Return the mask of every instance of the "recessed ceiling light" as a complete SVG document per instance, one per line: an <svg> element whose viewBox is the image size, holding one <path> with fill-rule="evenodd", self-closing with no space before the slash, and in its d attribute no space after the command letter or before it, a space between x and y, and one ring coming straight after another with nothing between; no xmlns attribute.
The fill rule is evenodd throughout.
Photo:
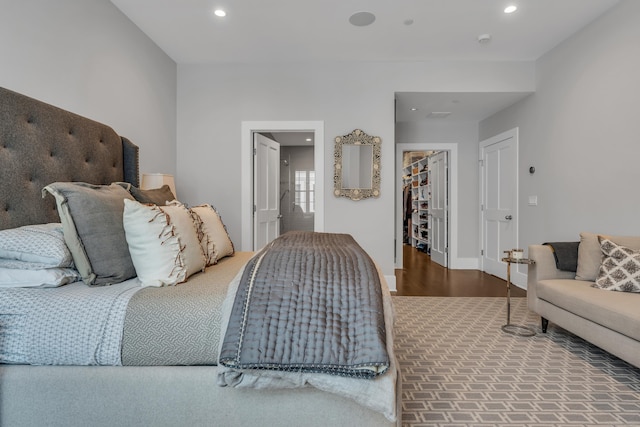
<svg viewBox="0 0 640 427"><path fill-rule="evenodd" d="M357 12L350 16L349 21L352 25L357 26L367 26L373 23L376 19L375 15L369 12Z"/></svg>
<svg viewBox="0 0 640 427"><path fill-rule="evenodd" d="M306 138L307 143L308 142L311 142L313 140L310 138Z"/></svg>
<svg viewBox="0 0 640 427"><path fill-rule="evenodd" d="M515 12L517 10L517 6L513 5L509 5L504 9L504 13L505 13L509 14Z"/></svg>
<svg viewBox="0 0 640 427"><path fill-rule="evenodd" d="M418 111L418 108L416 107L412 107L411 106L410 111Z"/></svg>
<svg viewBox="0 0 640 427"><path fill-rule="evenodd" d="M488 43L490 42L492 37L491 36L490 34L480 34L477 39L479 43L484 44Z"/></svg>
<svg viewBox="0 0 640 427"><path fill-rule="evenodd" d="M226 16L226 12L224 10L220 9L216 9L214 12L215 15L219 17L224 17Z"/></svg>

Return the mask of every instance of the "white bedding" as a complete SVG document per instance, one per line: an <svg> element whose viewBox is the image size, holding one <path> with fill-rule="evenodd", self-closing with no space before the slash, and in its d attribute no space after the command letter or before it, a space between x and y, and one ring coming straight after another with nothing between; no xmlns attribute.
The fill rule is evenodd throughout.
<svg viewBox="0 0 640 427"><path fill-rule="evenodd" d="M15 364L50 365L121 365L121 345L123 328L127 305L131 296L141 288L138 280L135 278L115 285L102 287L90 287L81 282L77 282L56 288L43 289L13 288L0 290L0 363Z"/></svg>

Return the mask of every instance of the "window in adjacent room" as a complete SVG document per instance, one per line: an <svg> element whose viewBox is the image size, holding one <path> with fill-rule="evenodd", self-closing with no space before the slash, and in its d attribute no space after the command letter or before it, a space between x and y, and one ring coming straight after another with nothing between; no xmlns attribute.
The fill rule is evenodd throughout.
<svg viewBox="0 0 640 427"><path fill-rule="evenodd" d="M295 204L299 206L306 213L311 213L315 211L315 199L314 195L315 189L315 171L296 170L295 173Z"/></svg>

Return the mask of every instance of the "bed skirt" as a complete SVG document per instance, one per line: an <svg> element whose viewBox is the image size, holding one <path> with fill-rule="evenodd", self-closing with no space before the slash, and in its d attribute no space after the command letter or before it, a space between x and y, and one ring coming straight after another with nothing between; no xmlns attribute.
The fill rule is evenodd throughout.
<svg viewBox="0 0 640 427"><path fill-rule="evenodd" d="M81 426L106 427L140 425L167 426L187 425L194 426L248 426L252 425L273 426L401 426L399 419L397 424L389 421L380 413L368 409L350 400L312 388L288 390L259 390L220 388L216 384L218 366L142 367L125 367L59 366L47 367L16 365L0 365L0 426L27 427L41 425L66 427ZM399 380L396 389L399 404L401 394Z"/></svg>

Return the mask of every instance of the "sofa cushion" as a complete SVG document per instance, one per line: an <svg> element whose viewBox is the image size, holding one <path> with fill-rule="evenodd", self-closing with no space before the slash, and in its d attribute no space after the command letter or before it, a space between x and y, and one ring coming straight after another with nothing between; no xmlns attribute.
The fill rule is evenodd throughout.
<svg viewBox="0 0 640 427"><path fill-rule="evenodd" d="M609 239L615 243L636 250L640 249L640 237L620 236L608 236L584 232L579 234L581 238L578 250L578 262L576 276L577 280L595 281L598 275L603 256L600 245L599 236Z"/></svg>
<svg viewBox="0 0 640 427"><path fill-rule="evenodd" d="M636 340L640 340L640 294L616 292L610 292L592 287L593 282L571 279L539 280L537 288L537 294L539 298L554 305L607 328L611 329Z"/></svg>
<svg viewBox="0 0 640 427"><path fill-rule="evenodd" d="M607 239L601 239L601 247L604 257L598 276L595 282L592 286L607 290L640 293L640 251L631 249L624 246L618 245Z"/></svg>

